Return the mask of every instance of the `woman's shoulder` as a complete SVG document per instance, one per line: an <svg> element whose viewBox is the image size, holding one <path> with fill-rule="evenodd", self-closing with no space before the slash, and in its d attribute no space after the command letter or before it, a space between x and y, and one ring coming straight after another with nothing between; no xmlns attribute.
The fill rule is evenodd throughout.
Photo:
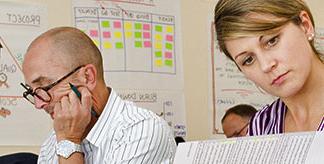
<svg viewBox="0 0 324 164"><path fill-rule="evenodd" d="M280 99L276 99L272 104L264 106L261 110L256 113L251 119L249 130L249 134L252 135L272 134L281 133L283 121L286 109L285 105Z"/></svg>
<svg viewBox="0 0 324 164"><path fill-rule="evenodd" d="M274 101L270 104L268 104L262 107L262 109L257 112L254 117L255 118L269 116L267 117L273 116L279 114L282 109L284 109L285 105L282 100L278 98L278 99Z"/></svg>

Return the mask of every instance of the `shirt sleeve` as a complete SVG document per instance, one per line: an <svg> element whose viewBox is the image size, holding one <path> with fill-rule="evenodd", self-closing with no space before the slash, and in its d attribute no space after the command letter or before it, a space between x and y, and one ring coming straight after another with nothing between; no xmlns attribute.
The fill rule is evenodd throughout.
<svg viewBox="0 0 324 164"><path fill-rule="evenodd" d="M111 163L122 164L126 163L131 164L145 163L164 164L168 164L173 162L176 146L171 130L167 123L159 117L144 117L145 119L136 122L130 126L122 130L122 137L115 140L119 140L113 144L113 149L110 158L107 158L108 161L105 163Z"/></svg>

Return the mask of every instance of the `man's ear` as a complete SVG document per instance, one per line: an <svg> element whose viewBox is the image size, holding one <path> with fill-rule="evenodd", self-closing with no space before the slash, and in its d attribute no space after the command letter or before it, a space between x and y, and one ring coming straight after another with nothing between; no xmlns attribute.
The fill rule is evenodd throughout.
<svg viewBox="0 0 324 164"><path fill-rule="evenodd" d="M82 70L83 74L83 75L85 82L85 84L89 90L94 90L95 87L97 82L97 72L96 67L92 64L88 64L86 66L85 64L83 71Z"/></svg>
<svg viewBox="0 0 324 164"><path fill-rule="evenodd" d="M308 38L310 35L314 35L315 29L314 31L314 27L312 23L311 19L306 11L301 11L299 15L299 17L301 21L301 26L305 33Z"/></svg>

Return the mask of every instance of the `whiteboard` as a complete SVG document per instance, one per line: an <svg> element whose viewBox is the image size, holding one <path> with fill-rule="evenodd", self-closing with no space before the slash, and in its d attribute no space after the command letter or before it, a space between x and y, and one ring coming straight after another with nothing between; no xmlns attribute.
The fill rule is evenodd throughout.
<svg viewBox="0 0 324 164"><path fill-rule="evenodd" d="M186 133L184 93L182 62L180 14L180 0L121 0L89 1L74 0L72 4L73 22L74 26L86 33L93 41L101 51L103 57L105 78L108 85L112 86L123 99L135 102L137 105L151 110L165 119L174 130L174 135L185 137Z"/></svg>

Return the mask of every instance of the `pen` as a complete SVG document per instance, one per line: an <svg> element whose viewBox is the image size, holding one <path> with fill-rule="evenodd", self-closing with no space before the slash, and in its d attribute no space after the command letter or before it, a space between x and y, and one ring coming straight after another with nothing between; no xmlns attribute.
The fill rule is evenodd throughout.
<svg viewBox="0 0 324 164"><path fill-rule="evenodd" d="M81 93L78 91L77 86L76 88L73 84L69 83L70 86L72 90L77 96L79 99L80 101L81 99ZM91 115L95 117L96 118L100 117L98 115L93 108L92 106L91 109Z"/></svg>

